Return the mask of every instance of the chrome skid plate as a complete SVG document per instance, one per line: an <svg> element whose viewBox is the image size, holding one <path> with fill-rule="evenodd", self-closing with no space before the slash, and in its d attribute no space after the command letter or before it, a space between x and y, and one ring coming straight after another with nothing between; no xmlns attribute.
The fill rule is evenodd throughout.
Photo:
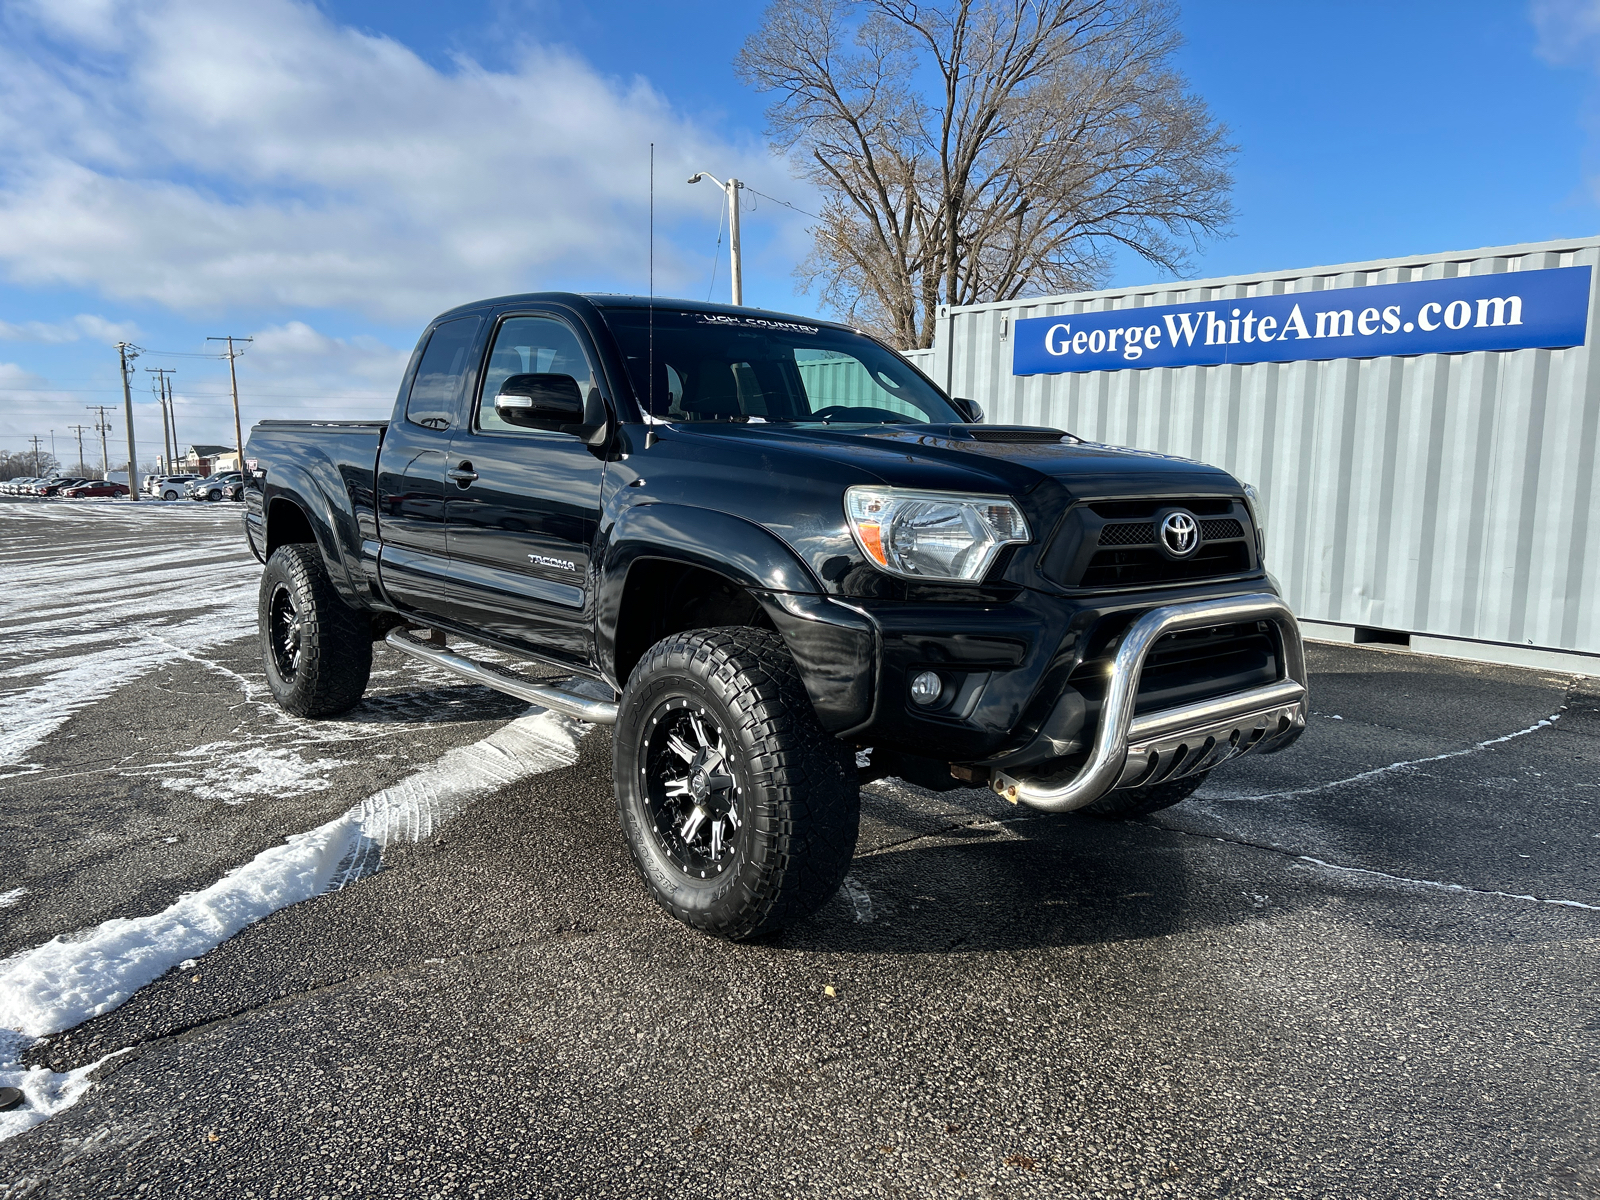
<svg viewBox="0 0 1600 1200"><path fill-rule="evenodd" d="M1215 723L1145 740L1131 739L1117 788L1142 787L1174 780L1208 770L1224 762L1255 751L1266 751L1303 731L1306 721L1304 701L1297 701Z"/></svg>

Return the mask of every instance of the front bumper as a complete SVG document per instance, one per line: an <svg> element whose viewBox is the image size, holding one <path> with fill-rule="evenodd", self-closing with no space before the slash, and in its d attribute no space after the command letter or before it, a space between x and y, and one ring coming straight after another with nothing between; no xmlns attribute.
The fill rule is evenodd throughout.
<svg viewBox="0 0 1600 1200"><path fill-rule="evenodd" d="M1000 796L1047 811L1068 811L1084 807L1115 788L1147 786L1202 772L1238 755L1283 749L1305 729L1307 710L1307 678L1303 644L1296 620L1281 598L1266 592L1162 606L1138 617L1123 635L1111 669L1091 751L1083 764L1063 778L1032 779L998 771L991 784ZM1267 621L1277 625L1282 649L1282 677L1274 683L1136 717L1135 706L1146 659L1157 641L1170 634L1228 624Z"/></svg>

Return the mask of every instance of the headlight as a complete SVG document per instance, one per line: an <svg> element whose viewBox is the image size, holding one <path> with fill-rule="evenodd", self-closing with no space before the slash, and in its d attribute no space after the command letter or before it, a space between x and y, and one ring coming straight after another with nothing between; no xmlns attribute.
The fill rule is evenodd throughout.
<svg viewBox="0 0 1600 1200"><path fill-rule="evenodd" d="M1260 514L1260 499L1258 489L1252 485L1247 483L1242 485L1245 499L1245 504L1254 528L1257 542L1258 562L1264 562L1265 554L1265 531Z"/></svg>
<svg viewBox="0 0 1600 1200"><path fill-rule="evenodd" d="M1004 498L918 491L858 485L847 489L844 506L855 540L869 559L883 569L912 579L980 581L1003 546L1030 542L1031 536L1025 517L1014 503Z"/></svg>

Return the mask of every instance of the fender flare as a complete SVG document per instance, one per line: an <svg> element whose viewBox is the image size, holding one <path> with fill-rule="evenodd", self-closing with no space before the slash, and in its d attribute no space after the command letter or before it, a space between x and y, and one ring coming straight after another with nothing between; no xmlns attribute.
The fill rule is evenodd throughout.
<svg viewBox="0 0 1600 1200"><path fill-rule="evenodd" d="M677 504L641 504L625 510L616 521L603 552L596 606L596 648L601 668L617 684L616 648L622 601L630 568L641 560L673 561L711 571L746 589L766 612L793 655L823 728L836 733L860 724L870 713L875 690L878 642L875 624L861 612L827 598L821 581L787 543L759 525L724 512Z"/></svg>
<svg viewBox="0 0 1600 1200"><path fill-rule="evenodd" d="M306 518L335 588L346 602L357 608L365 608L367 591L364 577L360 571L360 540L354 514L344 515L322 480L303 467L274 464L263 489L262 525L264 545L271 545L273 504L280 500L295 505ZM341 487L337 493L338 499L349 500Z"/></svg>
<svg viewBox="0 0 1600 1200"><path fill-rule="evenodd" d="M620 513L601 548L595 603L597 660L602 669L615 681L616 638L627 577L633 564L642 559L668 560L709 570L754 593L779 592L822 594L822 584L791 547L760 525L727 513L688 505L647 503L631 506Z"/></svg>

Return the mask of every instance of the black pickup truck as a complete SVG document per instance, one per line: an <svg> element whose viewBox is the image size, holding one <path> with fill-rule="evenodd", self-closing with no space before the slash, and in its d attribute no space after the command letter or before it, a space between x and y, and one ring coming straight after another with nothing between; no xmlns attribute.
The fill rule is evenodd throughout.
<svg viewBox="0 0 1600 1200"><path fill-rule="evenodd" d="M814 912L841 884L856 846L860 782L891 774L929 788L982 787L1045 810L1132 817L1182 800L1224 759L1288 746L1305 727L1306 674L1299 628L1264 569L1253 490L1219 469L1182 459L1088 443L1056 428L986 426L975 402L951 397L893 350L843 325L743 308L618 296L530 294L483 301L441 314L418 341L389 422L261 422L246 448L245 529L264 570L258 612L266 673L279 704L304 717L338 714L363 696L375 640L550 709L614 727L613 772L621 825L645 882L667 911L710 934L745 939ZM447 648L452 637L544 668L539 678Z"/></svg>

